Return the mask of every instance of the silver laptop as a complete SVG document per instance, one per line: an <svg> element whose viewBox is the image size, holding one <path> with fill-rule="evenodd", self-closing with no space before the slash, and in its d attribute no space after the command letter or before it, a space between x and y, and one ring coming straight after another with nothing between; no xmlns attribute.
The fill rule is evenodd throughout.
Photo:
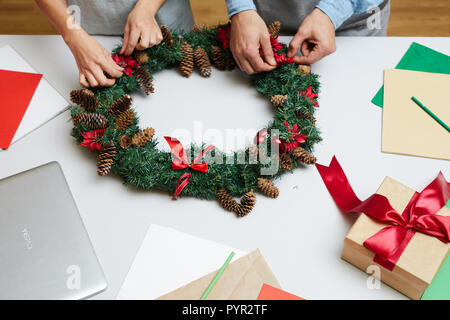
<svg viewBox="0 0 450 320"><path fill-rule="evenodd" d="M82 299L98 293L106 288L106 281L83 224L75 203L60 166L57 162L52 162L13 176L0 180L0 299Z"/></svg>

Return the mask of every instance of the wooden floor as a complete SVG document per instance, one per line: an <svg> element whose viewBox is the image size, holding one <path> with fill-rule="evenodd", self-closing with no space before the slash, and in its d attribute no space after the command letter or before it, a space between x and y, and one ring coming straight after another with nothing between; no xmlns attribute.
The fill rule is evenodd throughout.
<svg viewBox="0 0 450 320"><path fill-rule="evenodd" d="M391 15L388 32L389 36L450 36L450 0L428 0L424 1L412 0L391 0ZM0 0L0 34L52 34L56 32L32 0ZM213 25L227 20L225 0L191 0L191 2L196 22L201 22L209 25Z"/></svg>

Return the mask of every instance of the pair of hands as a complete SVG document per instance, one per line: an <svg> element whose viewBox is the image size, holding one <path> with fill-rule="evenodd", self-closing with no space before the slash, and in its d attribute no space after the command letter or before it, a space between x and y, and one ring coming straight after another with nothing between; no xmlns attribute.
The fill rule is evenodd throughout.
<svg viewBox="0 0 450 320"><path fill-rule="evenodd" d="M98 41L83 30L79 29L70 31L64 38L75 58L79 71L79 83L85 87L110 86L114 85L115 79L121 77L123 72L123 68L116 64L112 58L110 52L103 47ZM122 48L120 54L127 55L131 55L134 49L143 50L161 42L163 37L160 29L155 18L156 12L150 8L141 5L137 5L129 14L124 31L124 39Z"/></svg>
<svg viewBox="0 0 450 320"><path fill-rule="evenodd" d="M230 47L234 57L240 69L249 74L266 71L270 71L277 67L274 57L266 24L256 11L252 10L239 12L230 19L232 25L230 39ZM312 12L301 24L296 34L289 45L288 57L294 57L294 62L298 64L312 64L324 57L332 53L336 50L334 25L326 14L316 8ZM300 49L303 56L295 56ZM259 52L259 48L262 48L262 57Z"/></svg>
<svg viewBox="0 0 450 320"><path fill-rule="evenodd" d="M239 68L249 74L273 70L276 66L266 25L260 16L253 10L241 12L233 16L231 20L232 26L230 46ZM96 40L87 34L83 29L71 31L64 38L75 58L79 71L79 82L83 87L113 86L116 78L122 77L123 69L114 62L109 52ZM312 64L335 51L334 27L327 15L318 9L314 9L312 13L304 20L289 46L288 57L294 57L294 62L301 64ZM134 49L143 50L157 44L162 41L162 34L155 18L156 11L143 5L137 5L129 15L124 32L124 40L120 54L130 55ZM303 56L294 56L301 49ZM260 47L263 53L262 58L259 52Z"/></svg>

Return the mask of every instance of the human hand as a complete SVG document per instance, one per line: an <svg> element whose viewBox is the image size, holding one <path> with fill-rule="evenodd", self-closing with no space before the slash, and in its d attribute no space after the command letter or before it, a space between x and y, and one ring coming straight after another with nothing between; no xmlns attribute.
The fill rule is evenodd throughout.
<svg viewBox="0 0 450 320"><path fill-rule="evenodd" d="M294 62L298 64L312 64L318 61L324 57L336 51L335 36L335 31L333 23L330 19L324 12L317 8L316 8L303 21L294 37L291 41L289 46L288 57L294 57ZM303 56L296 56L296 55L300 48Z"/></svg>
<svg viewBox="0 0 450 320"><path fill-rule="evenodd" d="M109 51L104 48L96 39L87 34L84 30L80 29L81 30L74 30L64 35L64 39L71 51L76 61L79 71L79 83L85 87L112 86L115 82L115 78L121 77L123 69L114 62ZM113 78L109 78L105 75L105 71L110 76Z"/></svg>
<svg viewBox="0 0 450 320"><path fill-rule="evenodd" d="M152 2L146 1L139 1L128 16L127 22L124 31L124 40L120 53L129 56L135 48L138 50L143 50L158 44L162 41L163 37L161 31L155 18L155 14L159 8L155 6Z"/></svg>
<svg viewBox="0 0 450 320"><path fill-rule="evenodd" d="M252 74L264 71L270 71L277 67L275 61L269 35L266 24L256 11L252 10L247 10L238 13L232 16L231 23L230 48L237 63L240 69L248 74ZM260 54L259 48L262 48L263 58Z"/></svg>

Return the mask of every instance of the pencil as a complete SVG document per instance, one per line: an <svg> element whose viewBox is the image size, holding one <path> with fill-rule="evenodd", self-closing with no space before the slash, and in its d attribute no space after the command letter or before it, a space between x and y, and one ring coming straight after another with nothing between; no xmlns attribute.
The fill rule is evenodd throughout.
<svg viewBox="0 0 450 320"><path fill-rule="evenodd" d="M227 259L221 268L217 273L209 285L200 299L201 300L205 300L212 289L225 270L228 265L231 261L235 254L235 252L231 252Z"/></svg>
<svg viewBox="0 0 450 320"><path fill-rule="evenodd" d="M442 126L449 132L450 132L450 127L440 119L430 110L417 99L414 96L410 98L420 107L427 113L436 121Z"/></svg>

